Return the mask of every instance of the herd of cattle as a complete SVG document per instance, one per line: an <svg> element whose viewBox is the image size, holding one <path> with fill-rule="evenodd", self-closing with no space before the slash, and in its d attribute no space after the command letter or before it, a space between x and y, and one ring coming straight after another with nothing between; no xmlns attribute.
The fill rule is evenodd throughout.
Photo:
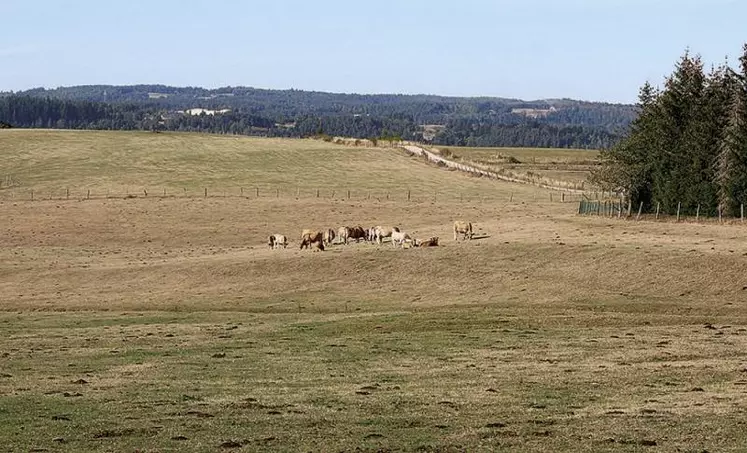
<svg viewBox="0 0 747 453"><path fill-rule="evenodd" d="M397 227L387 227L377 226L365 229L360 226L349 227L343 226L336 230L330 228L322 231L304 229L301 234L300 249L315 247L322 251L336 241L340 244L348 244L352 239L357 242L364 241L373 243L382 244L385 238L390 238L393 247L399 246L403 248L408 247L431 247L439 245L439 237L431 237L426 240L419 240L412 237L407 233L402 231ZM454 222L453 226L454 240L458 240L460 234L463 240L471 240L473 236L472 223L459 220ZM268 246L273 249L286 248L288 244L287 236L280 234L269 235Z"/></svg>

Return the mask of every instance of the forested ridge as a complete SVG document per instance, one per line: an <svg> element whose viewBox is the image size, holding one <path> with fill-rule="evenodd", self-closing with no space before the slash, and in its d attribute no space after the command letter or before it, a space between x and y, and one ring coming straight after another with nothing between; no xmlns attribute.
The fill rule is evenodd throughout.
<svg viewBox="0 0 747 453"><path fill-rule="evenodd" d="M657 208L670 213L680 210L687 214L716 215L741 216L743 207L747 202L747 43L735 69L725 64L706 71L700 57L686 53L677 63L674 71L666 80L662 89L647 83L640 90L637 119L632 123L628 136L616 146L602 152L602 165L594 178L607 189L622 191L633 204L652 210Z"/></svg>
<svg viewBox="0 0 747 453"><path fill-rule="evenodd" d="M217 89L183 88L158 85L116 86L97 85L28 90L15 93L0 93L0 120L16 127L171 130L254 135L300 137L319 134L346 136L360 138L396 137L447 145L606 148L618 142L635 116L635 107L628 105L587 102L564 99L533 101L485 97L467 98L424 95L367 95L328 93L296 90L267 90L244 87L229 87ZM229 111L222 114L189 115L183 112L197 108Z"/></svg>

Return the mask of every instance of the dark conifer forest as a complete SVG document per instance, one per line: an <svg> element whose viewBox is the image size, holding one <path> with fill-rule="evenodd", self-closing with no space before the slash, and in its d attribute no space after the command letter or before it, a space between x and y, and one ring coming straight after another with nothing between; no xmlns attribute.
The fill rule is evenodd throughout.
<svg viewBox="0 0 747 453"><path fill-rule="evenodd" d="M629 105L575 101L566 99L531 101L496 98L465 98L424 95L367 95L324 93L295 90L267 90L243 87L229 87L211 90L199 88L178 88L160 85L132 86L82 86L0 93L0 121L19 128L49 128L186 131L283 137L304 137L323 134L359 138L397 138L457 146L516 146L602 149L619 142L636 115L635 106ZM224 112L216 114L186 114L188 110L197 108Z"/></svg>
<svg viewBox="0 0 747 453"><path fill-rule="evenodd" d="M715 215L720 212L726 216L741 216L742 205L747 203L747 44L735 69L726 64L707 70L699 56L686 53L677 63L674 71L666 80L662 89L647 83L640 90L637 118L632 122L628 136L616 145L602 152L602 166L594 176L595 180L609 190L622 191L635 207L643 204L645 209L674 213L678 209L687 214Z"/></svg>

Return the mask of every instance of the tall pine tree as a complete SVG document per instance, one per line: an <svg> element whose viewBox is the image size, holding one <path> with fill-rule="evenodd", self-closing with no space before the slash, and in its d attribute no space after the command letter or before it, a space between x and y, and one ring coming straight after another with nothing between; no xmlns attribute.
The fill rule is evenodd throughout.
<svg viewBox="0 0 747 453"><path fill-rule="evenodd" d="M732 91L728 108L728 118L725 133L720 147L717 179L719 186L719 199L726 214L735 216L740 214L742 204L747 204L747 43L743 49L743 54L739 60L740 64L740 72L731 74L730 86Z"/></svg>

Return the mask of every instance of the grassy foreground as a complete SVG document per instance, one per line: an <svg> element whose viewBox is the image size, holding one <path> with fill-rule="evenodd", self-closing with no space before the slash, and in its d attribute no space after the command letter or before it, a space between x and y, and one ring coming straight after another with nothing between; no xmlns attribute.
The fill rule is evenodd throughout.
<svg viewBox="0 0 747 453"><path fill-rule="evenodd" d="M747 266L742 225L633 222L575 216L573 204L514 201L418 201L269 198L151 198L0 202L0 444L6 451L304 451L737 452L747 450L747 311ZM301 229L350 224L397 224L417 237L441 236L443 247L404 250L366 244L332 247L326 252L299 251L297 236ZM428 184L475 184L479 190L518 191L525 187L468 178L404 157L402 177L415 172ZM473 220L479 240L456 244L449 237L450 224L456 217ZM292 241L287 250L271 251L264 245L267 233L286 233ZM70 176L63 173L36 175L50 184ZM388 161L371 154L367 166ZM114 170L106 181L119 180Z"/></svg>

